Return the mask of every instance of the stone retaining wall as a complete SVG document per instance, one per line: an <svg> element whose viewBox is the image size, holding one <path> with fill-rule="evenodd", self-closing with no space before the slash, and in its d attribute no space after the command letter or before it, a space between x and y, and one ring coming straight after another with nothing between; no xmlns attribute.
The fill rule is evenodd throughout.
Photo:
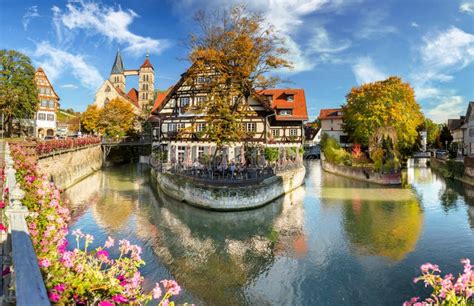
<svg viewBox="0 0 474 306"><path fill-rule="evenodd" d="M342 176L349 178L367 182L385 185L402 185L402 177L400 171L399 173L387 174L376 172L372 169L368 168L364 168L345 166L341 166L332 164L328 162L321 156L321 161L322 167L325 171Z"/></svg>
<svg viewBox="0 0 474 306"><path fill-rule="evenodd" d="M305 175L305 168L301 167L296 169L283 172L273 177L268 178L259 183L242 186L235 186L231 185L223 186L213 186L208 183L204 184L184 176L168 173L161 173L152 168L151 171L152 183L166 194L180 201L186 202L191 205L212 210L228 211L243 210L254 208L262 206L283 195L295 189L303 184Z"/></svg>
<svg viewBox="0 0 474 306"><path fill-rule="evenodd" d="M67 188L100 169L101 169L103 160L103 154L100 145L83 148L78 148L77 150L64 153L39 159L38 161L39 173L45 174L55 183L57 187L63 189Z"/></svg>

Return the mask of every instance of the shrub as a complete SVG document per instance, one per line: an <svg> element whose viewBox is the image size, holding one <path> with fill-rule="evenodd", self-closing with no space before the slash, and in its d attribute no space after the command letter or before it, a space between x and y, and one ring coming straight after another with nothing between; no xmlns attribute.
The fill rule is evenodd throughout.
<svg viewBox="0 0 474 306"><path fill-rule="evenodd" d="M351 156L348 152L341 148L339 144L335 139L324 134L322 138L324 138L321 142L322 146L321 148L324 154L327 161L334 164L342 164L348 166L352 165Z"/></svg>
<svg viewBox="0 0 474 306"><path fill-rule="evenodd" d="M276 161L278 159L279 155L279 150L278 148L266 147L264 150L264 155L267 162L272 163Z"/></svg>
<svg viewBox="0 0 474 306"><path fill-rule="evenodd" d="M464 164L461 162L456 161L452 160L448 160L446 164L447 171L447 175L446 176L450 178L461 178L464 174Z"/></svg>

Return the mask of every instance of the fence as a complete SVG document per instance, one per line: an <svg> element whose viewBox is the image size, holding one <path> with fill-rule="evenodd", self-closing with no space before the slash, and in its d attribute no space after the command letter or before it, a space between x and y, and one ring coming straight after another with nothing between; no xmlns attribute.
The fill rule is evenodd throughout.
<svg viewBox="0 0 474 306"><path fill-rule="evenodd" d="M8 220L8 233L7 240L3 245L3 266L8 267L13 266L12 272L4 281L4 291L3 303L16 303L16 305L24 306L35 305L41 306L50 304L33 245L29 235L26 219L28 212L27 208L21 204L25 195L24 191L18 187L16 180L16 171L13 166L14 162L10 154L9 146L6 142L4 149L5 171L5 181L3 190L8 192L8 205L5 209L5 214ZM14 296L10 288L13 283L16 291Z"/></svg>

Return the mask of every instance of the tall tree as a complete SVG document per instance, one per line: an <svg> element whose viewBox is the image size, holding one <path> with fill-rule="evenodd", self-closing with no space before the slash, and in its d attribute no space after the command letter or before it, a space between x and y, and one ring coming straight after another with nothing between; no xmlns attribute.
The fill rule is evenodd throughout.
<svg viewBox="0 0 474 306"><path fill-rule="evenodd" d="M404 83L399 77L392 76L385 80L364 84L359 87L353 87L347 96L347 104L343 107L344 115L344 123L343 128L353 142L365 145L371 145L372 136L377 134L381 131L394 131L395 135L392 137L398 150L404 152L411 149L417 140L418 134L417 128L423 123L423 115L418 104L415 99L413 89L408 83Z"/></svg>
<svg viewBox="0 0 474 306"><path fill-rule="evenodd" d="M31 118L37 110L38 104L38 92L34 79L35 71L31 63L30 58L23 54L14 50L0 50L0 109L5 118L5 124L7 128L6 135L11 137L13 122L13 118Z"/></svg>
<svg viewBox="0 0 474 306"><path fill-rule="evenodd" d="M439 141L442 148L447 149L449 148L451 143L453 139L452 135L447 125L445 124L444 123L441 127L441 129L439 137Z"/></svg>
<svg viewBox="0 0 474 306"><path fill-rule="evenodd" d="M99 131L105 135L113 137L117 136L122 137L134 131L137 116L135 115L133 106L129 103L117 98L112 100L106 104L101 112L99 123Z"/></svg>
<svg viewBox="0 0 474 306"><path fill-rule="evenodd" d="M99 127L99 123L101 116L102 110L100 109L95 105L89 105L86 110L81 116L81 124L85 131L90 132L94 132L94 133L98 132Z"/></svg>
<svg viewBox="0 0 474 306"><path fill-rule="evenodd" d="M427 144L431 146L435 145L440 134L440 126L432 121L431 119L427 118L425 118L424 123L424 129L426 130L427 134Z"/></svg>
<svg viewBox="0 0 474 306"><path fill-rule="evenodd" d="M284 58L288 51L282 46L282 41L276 34L273 28L266 23L261 14L247 12L243 6L236 6L227 11L216 11L210 14L199 12L195 17L199 31L190 35L189 46L191 50L189 54L189 59L192 65L187 74L187 81L186 85L204 90L207 94L207 101L199 107L201 112L205 114L207 123L204 133L209 140L215 142L219 148L228 143L239 141L247 135L243 130L240 123L249 110L248 103L250 97L255 94L256 90L274 86L280 79L276 77L269 77L268 73L275 69L285 67L291 67L291 63Z"/></svg>

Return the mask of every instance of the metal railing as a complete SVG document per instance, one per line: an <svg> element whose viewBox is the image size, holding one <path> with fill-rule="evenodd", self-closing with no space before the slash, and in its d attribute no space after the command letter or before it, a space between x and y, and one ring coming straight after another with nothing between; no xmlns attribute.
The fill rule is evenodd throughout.
<svg viewBox="0 0 474 306"><path fill-rule="evenodd" d="M266 179L277 175L282 172L295 169L303 166L302 162L292 162L290 161L283 164L278 163L271 167L250 167L236 166L232 168L230 166L226 167L208 167L200 165L201 166L187 166L175 163L163 163L155 158L151 157L150 160L150 165L157 171L163 173L171 173L176 175L185 176L199 182L221 185L234 184L252 184L260 182Z"/></svg>
<svg viewBox="0 0 474 306"><path fill-rule="evenodd" d="M7 142L4 148L5 170L5 183L4 190L8 187L8 205L5 209L5 214L8 220L8 234L7 241L3 244L4 266L13 266L12 272L9 277L4 283L4 296L3 303L16 303L16 305L24 306L35 305L41 306L50 304L45 286L38 263L36 255L29 233L26 218L28 215L28 209L22 205L22 201L25 196L25 192L18 185L16 179L16 171L13 166L14 162L10 154L10 149ZM13 283L16 291L13 297L10 287Z"/></svg>

